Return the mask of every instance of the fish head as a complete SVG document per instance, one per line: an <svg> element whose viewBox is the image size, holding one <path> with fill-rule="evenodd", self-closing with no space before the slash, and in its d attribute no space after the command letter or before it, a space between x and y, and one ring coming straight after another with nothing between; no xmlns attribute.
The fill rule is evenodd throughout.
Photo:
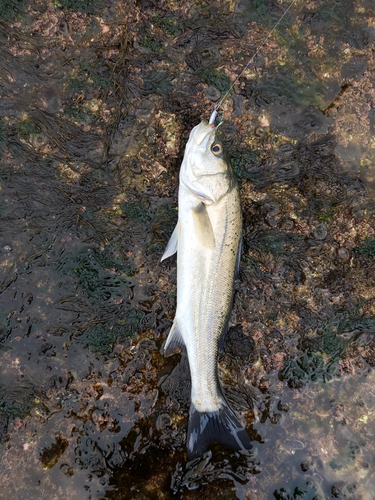
<svg viewBox="0 0 375 500"><path fill-rule="evenodd" d="M231 171L229 163L226 160L223 146L218 136L215 126L204 120L201 123L192 129L185 151L184 159L181 167L180 180L190 191L209 201L214 202L221 198L229 189L231 182Z"/></svg>

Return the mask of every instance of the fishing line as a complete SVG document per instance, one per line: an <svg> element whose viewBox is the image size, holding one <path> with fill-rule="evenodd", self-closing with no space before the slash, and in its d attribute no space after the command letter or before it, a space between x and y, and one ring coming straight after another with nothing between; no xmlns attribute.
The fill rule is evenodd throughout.
<svg viewBox="0 0 375 500"><path fill-rule="evenodd" d="M279 24L296 1L297 0L293 0L290 4L276 24L262 43L257 49L254 55L250 59L239 75L236 78L224 96L215 107L210 119L209 123L213 123L217 113L218 108L221 106L239 79L254 60L258 54L262 47L263 47ZM222 125L224 114L225 109L224 107L222 120L218 126Z"/></svg>
<svg viewBox="0 0 375 500"><path fill-rule="evenodd" d="M214 124L215 119L218 111L214 110L211 115L209 120L209 124ZM227 102L224 107L222 113L221 121L220 122L215 128L218 129L224 121L224 116L225 110L228 104L228 102Z"/></svg>
<svg viewBox="0 0 375 500"><path fill-rule="evenodd" d="M217 125L216 129L218 129L224 121L224 116L225 110L229 102L230 101L227 101L223 108L221 120L219 124Z"/></svg>

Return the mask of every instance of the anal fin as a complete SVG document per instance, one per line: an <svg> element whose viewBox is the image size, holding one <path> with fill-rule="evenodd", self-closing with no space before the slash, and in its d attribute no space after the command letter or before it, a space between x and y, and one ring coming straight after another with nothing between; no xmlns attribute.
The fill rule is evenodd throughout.
<svg viewBox="0 0 375 500"><path fill-rule="evenodd" d="M178 327L176 319L175 319L172 326L165 344L163 351L164 356L167 357L177 353L178 351L182 349L185 345Z"/></svg>

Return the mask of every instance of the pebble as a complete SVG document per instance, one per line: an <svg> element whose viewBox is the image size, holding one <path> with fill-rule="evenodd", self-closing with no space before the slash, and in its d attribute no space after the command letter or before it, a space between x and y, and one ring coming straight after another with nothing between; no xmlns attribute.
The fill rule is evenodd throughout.
<svg viewBox="0 0 375 500"><path fill-rule="evenodd" d="M8 245L5 245L3 248L4 250L8 252L12 251L12 247Z"/></svg>
<svg viewBox="0 0 375 500"><path fill-rule="evenodd" d="M256 127L254 131L254 135L258 137L264 137L268 132L268 128L266 127Z"/></svg>
<svg viewBox="0 0 375 500"><path fill-rule="evenodd" d="M322 224L317 225L313 230L312 232L316 240L324 240L327 236L327 229L326 225L322 223Z"/></svg>
<svg viewBox="0 0 375 500"><path fill-rule="evenodd" d="M305 472L308 470L309 470L309 464L308 466L307 462L303 462L301 465L301 469L304 473Z"/></svg>
<svg viewBox="0 0 375 500"><path fill-rule="evenodd" d="M221 94L219 90L216 87L210 86L208 88L204 89L204 93L207 98L211 101L215 102L219 100L221 96Z"/></svg>
<svg viewBox="0 0 375 500"><path fill-rule="evenodd" d="M336 486L332 486L331 491L332 496L336 498L339 497L340 493L340 491Z"/></svg>
<svg viewBox="0 0 375 500"><path fill-rule="evenodd" d="M351 257L349 250L344 247L341 247L337 248L337 255L340 260L347 262L349 262L349 261Z"/></svg>
<svg viewBox="0 0 375 500"><path fill-rule="evenodd" d="M278 223L280 221L276 219L271 217L267 217L265 220L267 224L271 227L275 227Z"/></svg>
<svg viewBox="0 0 375 500"><path fill-rule="evenodd" d="M291 220L286 220L283 225L283 228L286 230L291 230L293 228L294 224L295 223Z"/></svg>

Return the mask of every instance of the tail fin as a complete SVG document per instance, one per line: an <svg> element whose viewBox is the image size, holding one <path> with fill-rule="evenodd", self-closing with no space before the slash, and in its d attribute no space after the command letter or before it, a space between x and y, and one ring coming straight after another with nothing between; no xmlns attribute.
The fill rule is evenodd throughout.
<svg viewBox="0 0 375 500"><path fill-rule="evenodd" d="M190 409L190 415L187 438L187 443L188 453L190 458L196 458L200 456L205 452L208 445L214 441L232 449L243 450L248 450L252 448L251 442L250 438L238 419L228 406L224 405L218 410L213 412L199 412L192 402Z"/></svg>

